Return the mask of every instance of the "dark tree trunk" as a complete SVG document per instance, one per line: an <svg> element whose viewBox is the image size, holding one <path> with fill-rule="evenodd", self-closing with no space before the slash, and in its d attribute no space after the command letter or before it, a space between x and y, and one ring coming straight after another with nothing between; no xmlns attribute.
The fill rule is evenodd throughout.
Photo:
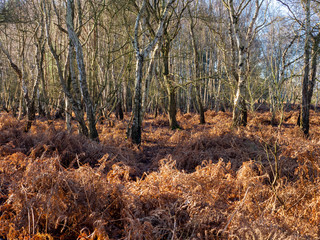
<svg viewBox="0 0 320 240"><path fill-rule="evenodd" d="M310 31L310 0L306 1L306 21L305 19L306 25L306 37L305 44L304 65L304 75L302 85L302 98L301 111L300 126L305 136L309 135L309 114L310 109L309 96L309 82L310 64L309 66L310 60L310 36L311 38Z"/></svg>
<svg viewBox="0 0 320 240"><path fill-rule="evenodd" d="M311 64L311 80L309 81L308 92L308 101L310 107L311 103L314 87L316 81L317 67L317 61L319 48L320 38L320 32L319 35L316 36L313 41Z"/></svg>
<svg viewBox="0 0 320 240"><path fill-rule="evenodd" d="M198 48L194 31L196 24L193 20L193 18L189 7L189 14L191 19L190 26L190 32L192 40L193 54L195 69L195 76L196 80L195 84L196 96L196 100L200 117L200 124L205 124L205 120L204 109L201 97L201 92L199 83L201 75L200 72L199 55Z"/></svg>
<svg viewBox="0 0 320 240"><path fill-rule="evenodd" d="M171 91L169 94L168 98L169 102L169 107L168 111L169 121L170 128L173 130L179 128L181 128L180 127L176 119L177 108L176 107L176 96L175 91Z"/></svg>
<svg viewBox="0 0 320 240"><path fill-rule="evenodd" d="M116 111L116 118L122 120L124 119L124 115L123 112L121 99L119 99L117 104Z"/></svg>
<svg viewBox="0 0 320 240"><path fill-rule="evenodd" d="M144 58L142 54L137 54L136 59L137 57L136 72L135 93L134 99L132 124L127 134L129 139L131 139L134 144L138 144L138 146L141 142L141 122L142 100L141 87L143 71Z"/></svg>
<svg viewBox="0 0 320 240"><path fill-rule="evenodd" d="M36 110L35 106L34 101L32 98L28 104L27 109L27 121L26 126L24 131L27 132L31 129L32 123L34 122L36 113Z"/></svg>
<svg viewBox="0 0 320 240"><path fill-rule="evenodd" d="M180 128L180 127L176 119L177 110L176 103L176 89L174 85L174 78L169 75L169 55L170 43L166 40L162 45L162 50L161 48L163 63L163 75L168 97L168 112L169 124L171 129L175 129Z"/></svg>

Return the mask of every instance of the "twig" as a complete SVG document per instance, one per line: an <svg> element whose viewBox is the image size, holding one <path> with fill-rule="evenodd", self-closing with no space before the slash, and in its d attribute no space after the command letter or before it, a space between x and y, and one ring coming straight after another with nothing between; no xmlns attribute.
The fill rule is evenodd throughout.
<svg viewBox="0 0 320 240"><path fill-rule="evenodd" d="M245 200L247 196L248 192L250 188L251 187L248 187L244 196L241 202L237 208L235 209L230 218L228 222L222 231L221 234L223 234L226 230L231 222L235 215L240 209L244 203Z"/></svg>

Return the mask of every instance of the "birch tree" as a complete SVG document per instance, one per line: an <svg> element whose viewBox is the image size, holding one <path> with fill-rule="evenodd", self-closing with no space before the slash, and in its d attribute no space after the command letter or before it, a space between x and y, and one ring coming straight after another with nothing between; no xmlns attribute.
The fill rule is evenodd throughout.
<svg viewBox="0 0 320 240"><path fill-rule="evenodd" d="M305 18L304 22L305 30L305 35L304 58L304 70L302 84L302 96L301 111L300 126L305 136L309 136L310 122L310 109L313 92L316 79L317 65L317 61L319 49L320 37L320 31L317 25L312 27L311 26L311 0L307 0L302 3L305 13ZM317 32L316 34L313 34L313 30Z"/></svg>
<svg viewBox="0 0 320 240"><path fill-rule="evenodd" d="M27 133L30 129L32 125L32 123L35 119L35 112L36 114L35 103L36 95L39 83L40 78L37 77L33 83L33 86L31 90L31 95L27 86L23 72L20 67L16 64L9 53L5 48L1 42L0 43L0 49L6 56L10 64L10 65L17 75L20 83L21 84L21 88L23 92L23 96L27 107L27 123L25 129Z"/></svg>
<svg viewBox="0 0 320 240"><path fill-rule="evenodd" d="M89 135L88 129L84 118L84 114L81 102L80 94L80 90L78 86L77 79L75 75L75 72L73 68L73 58L74 60L73 54L74 50L71 43L69 43L69 48L68 65L67 63L64 70L61 63L57 49L54 45L50 34L51 30L51 17L50 6L53 6L46 1L47 0L43 0L41 4L42 4L42 8L45 16L46 30L47 42L51 53L55 61L58 73L58 77L63 91L70 103L73 111L75 115L75 118L79 125L79 132L83 135L88 137ZM73 93L71 90L69 85L71 85L73 89ZM67 76L68 69L69 67L69 76ZM55 9L54 1L52 3Z"/></svg>
<svg viewBox="0 0 320 240"><path fill-rule="evenodd" d="M197 23L191 11L189 6L188 5L188 9L190 21L190 32L192 45L193 51L194 66L195 72L195 81L196 99L199 113L200 117L200 124L204 124L205 122L205 118L204 109L201 97L201 91L200 87L199 80L201 77L200 70L199 55L198 45L196 39L195 32L195 28Z"/></svg>
<svg viewBox="0 0 320 240"><path fill-rule="evenodd" d="M73 21L74 9L74 0L67 0L67 9L66 20L69 38L73 45L75 49L77 63L79 74L79 80L80 84L81 92L85 105L88 123L89 131L89 137L92 139L98 139L98 133L96 127L95 111L91 97L88 90L87 78L85 66L83 56L82 46L76 33L74 29ZM81 18L81 14L77 17Z"/></svg>
<svg viewBox="0 0 320 240"><path fill-rule="evenodd" d="M165 4L163 12L161 16L161 20L158 24L157 30L155 35L145 47L141 46L139 38L139 29L140 23L146 10L147 0L143 0L141 7L136 18L134 30L133 45L135 53L136 63L135 76L135 80L134 99L132 117L131 126L128 127L127 137L132 140L133 144L141 144L141 137L142 113L142 93L143 67L146 59L154 49L159 40L163 36L164 25L169 12L171 7L175 0L170 0Z"/></svg>
<svg viewBox="0 0 320 240"><path fill-rule="evenodd" d="M242 0L236 5L233 0L222 0L229 14L230 28L229 34L230 32L231 38L235 38L236 46L232 50L232 55L237 57L237 73L236 78L237 86L234 98L233 109L233 126L246 126L247 122L246 92L247 74L246 67L248 60L248 55L253 41L257 32L263 27L264 23L257 26L256 23L264 0L255 0L254 15L249 19L249 24L245 33L242 32L240 19L244 14L245 10L252 1L250 0Z"/></svg>
<svg viewBox="0 0 320 240"><path fill-rule="evenodd" d="M28 7L27 4L20 4L12 2L9 2L6 7L9 9L0 8L0 24L1 22L1 14L5 15L2 24L6 23L9 24L17 23L21 24L23 29L24 27L26 30L29 26L34 33L33 39L36 47L36 64L37 74L32 74L31 72L31 77L26 74L27 71L24 69L25 63L24 57L22 57L22 62L20 65L17 60L13 58L6 47L0 40L0 49L4 54L9 62L11 67L14 71L18 77L27 111L27 122L25 127L25 131L28 132L29 131L36 116L36 108L35 103L37 95L39 83L41 78L41 70L40 65L43 59L44 49L44 25L41 23L43 19L34 16L22 17L16 15L21 14L21 7ZM23 37L22 44L23 45L21 55L25 55L25 49L26 41ZM38 25L32 25L28 26L26 23L30 22L30 19L36 20ZM14 7L16 7L16 12L14 11ZM38 32L40 32L40 36L38 36ZM31 65L33 63L27 62ZM28 84L29 81L32 84Z"/></svg>

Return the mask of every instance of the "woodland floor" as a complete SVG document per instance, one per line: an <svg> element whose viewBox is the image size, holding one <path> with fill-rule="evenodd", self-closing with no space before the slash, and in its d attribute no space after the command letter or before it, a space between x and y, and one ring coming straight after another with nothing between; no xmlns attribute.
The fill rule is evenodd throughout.
<svg viewBox="0 0 320 240"><path fill-rule="evenodd" d="M28 134L23 131L25 122L16 120L10 114L0 113L0 239L130 239L134 240L181 239L320 239L320 113L311 112L311 133L309 139L304 138L296 125L298 112L285 112L282 126L270 126L270 113L250 113L247 128L231 129L231 113L206 111L206 125L198 125L198 115L188 114L178 114L178 121L182 128L178 130L170 130L166 116L153 117L148 115L143 123L142 145L138 148L125 139L128 115L124 121L113 119L98 123L100 143L93 142L78 135L75 129L71 135L65 131L64 122L60 119L49 124L44 120L37 120ZM280 171L276 175L276 162Z"/></svg>

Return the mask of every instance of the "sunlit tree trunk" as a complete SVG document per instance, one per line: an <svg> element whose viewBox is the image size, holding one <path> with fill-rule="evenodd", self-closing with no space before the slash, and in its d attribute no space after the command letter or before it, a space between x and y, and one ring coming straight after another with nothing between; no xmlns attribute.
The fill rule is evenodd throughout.
<svg viewBox="0 0 320 240"><path fill-rule="evenodd" d="M162 14L160 23L158 24L158 28L156 33L154 37L150 43L142 50L139 41L139 28L140 22L142 15L146 9L146 0L144 0L141 8L137 16L135 24L134 36L133 43L134 49L136 53L136 74L134 98L133 107L133 113L131 124L131 126L128 126L128 130L127 135L129 139L131 139L134 144L141 144L142 107L142 96L141 89L142 91L143 68L144 62L146 57L149 56L150 52L153 51L156 45L163 34L164 24L171 6L175 0L170 0L166 5L163 14Z"/></svg>
<svg viewBox="0 0 320 240"><path fill-rule="evenodd" d="M62 89L69 101L75 114L75 118L79 125L79 132L85 136L89 135L87 126L86 125L83 114L82 105L80 99L77 97L79 90L75 77L75 73L73 67L73 48L71 42L69 42L69 77L68 81L70 81L76 96L75 97L71 94L70 87L66 84L65 80L67 73L64 78L63 73L59 57L56 50L53 45L50 34L51 15L48 11L47 6L47 2L43 0L42 5L43 11L45 15L46 30L47 40L49 47L51 53L55 60L58 72L58 75Z"/></svg>
<svg viewBox="0 0 320 240"><path fill-rule="evenodd" d="M256 32L255 24L257 20L260 9L264 0L255 0L255 10L253 16L250 21L245 35L241 32L239 19L241 15L250 2L244 1L246 0L241 0L238 8L235 8L233 0L228 0L226 4L224 1L229 13L229 18L231 23L230 27L229 34L232 39L235 38L237 54L234 53L235 49L231 49L233 57L237 55L238 59L237 66L237 74L234 74L237 82L236 91L234 96L233 109L233 126L246 126L247 122L246 92L247 92L247 77L246 67L248 60L248 53ZM259 27L263 26L263 24Z"/></svg>
<svg viewBox="0 0 320 240"><path fill-rule="evenodd" d="M88 88L86 76L85 64L84 63L82 47L78 37L74 30L73 22L74 8L74 4L73 0L67 0L67 11L66 20L68 31L69 38L73 44L75 49L78 68L79 72L80 82L80 86L82 95L85 105L88 123L89 131L89 136L91 139L98 140L98 133L96 127L95 112L92 100L89 93Z"/></svg>

